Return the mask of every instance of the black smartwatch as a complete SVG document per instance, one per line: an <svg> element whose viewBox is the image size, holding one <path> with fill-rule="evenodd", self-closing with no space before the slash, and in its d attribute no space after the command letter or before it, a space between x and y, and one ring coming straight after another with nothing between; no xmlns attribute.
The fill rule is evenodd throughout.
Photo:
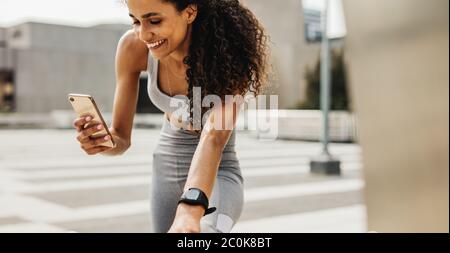
<svg viewBox="0 0 450 253"><path fill-rule="evenodd" d="M207 197L205 193L201 190L197 188L191 188L189 189L183 193L178 203L185 203L189 205L199 205L203 206L205 210L205 214L203 215L207 215L214 212L217 209L214 207L209 208L209 202Z"/></svg>

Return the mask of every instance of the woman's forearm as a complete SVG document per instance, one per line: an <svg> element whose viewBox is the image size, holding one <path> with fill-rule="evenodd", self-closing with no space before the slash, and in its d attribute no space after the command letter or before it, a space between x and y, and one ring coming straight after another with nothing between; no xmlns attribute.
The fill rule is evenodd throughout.
<svg viewBox="0 0 450 253"><path fill-rule="evenodd" d="M223 135L208 135L204 136L201 139L195 152L192 160L184 190L191 188L197 188L202 190L207 196L210 199L217 174L223 151L225 144L228 139L229 134ZM186 215L198 220L202 217L205 211L203 207L199 206L192 206L185 204L180 204L177 209L177 216L181 217Z"/></svg>
<svg viewBox="0 0 450 253"><path fill-rule="evenodd" d="M186 184L184 190L186 190L193 187L198 188L205 192L205 193L209 199L211 195L212 190L216 177L222 154L224 146L217 143L219 142L215 140L216 136L205 136L200 142L196 151L193 157Z"/></svg>

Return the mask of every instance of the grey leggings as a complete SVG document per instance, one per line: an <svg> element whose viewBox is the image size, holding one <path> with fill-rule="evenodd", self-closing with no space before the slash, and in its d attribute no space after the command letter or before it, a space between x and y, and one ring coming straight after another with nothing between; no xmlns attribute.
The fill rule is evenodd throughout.
<svg viewBox="0 0 450 253"><path fill-rule="evenodd" d="M172 224L175 216L178 201L183 191L187 179L188 173L195 150L199 141L199 137L183 129L176 130L171 127L170 123L164 115L164 122L158 142L153 155L152 191L151 198L151 208L153 232L162 233L167 232ZM226 146L225 146L210 200L210 206L214 206L218 209L213 213L203 217L201 221L201 232L230 232L232 228L240 216L243 206L243 179L241 173L234 146L235 142L235 134L234 130Z"/></svg>

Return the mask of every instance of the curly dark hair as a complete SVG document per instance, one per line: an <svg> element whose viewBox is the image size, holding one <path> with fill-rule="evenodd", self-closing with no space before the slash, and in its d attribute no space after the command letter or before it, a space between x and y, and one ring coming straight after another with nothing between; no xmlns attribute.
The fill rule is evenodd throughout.
<svg viewBox="0 0 450 253"><path fill-rule="evenodd" d="M224 102L224 95L244 95L249 91L257 95L261 93L266 77L267 51L267 37L263 28L251 11L240 4L238 0L165 0L175 4L179 11L183 10L190 4L196 4L198 9L197 17L192 30L192 41L190 46L189 53L184 62L188 67L186 75L189 86L188 94L191 104L191 117L193 112L193 87L201 87L203 97L210 94L219 95Z"/></svg>
<svg viewBox="0 0 450 253"><path fill-rule="evenodd" d="M255 95L261 94L266 83L268 75L268 38L263 27L249 9L240 4L238 0L161 0L174 4L177 10L181 12L190 5L196 5L198 12L192 28L192 37L189 52L184 62L188 67L186 73L187 80L189 85L188 94L191 104L191 121L193 110L193 87L201 87L203 97L210 94L219 95L223 102L225 95L239 95L244 96L249 92Z"/></svg>

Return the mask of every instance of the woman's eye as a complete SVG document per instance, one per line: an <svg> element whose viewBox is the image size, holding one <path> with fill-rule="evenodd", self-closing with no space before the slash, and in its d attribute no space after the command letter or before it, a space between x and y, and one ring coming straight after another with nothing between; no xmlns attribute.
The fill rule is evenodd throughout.
<svg viewBox="0 0 450 253"><path fill-rule="evenodd" d="M159 20L151 20L148 22L152 25L157 25L161 23L163 21ZM133 21L132 25L135 26L135 25L139 25L141 23L138 21Z"/></svg>
<svg viewBox="0 0 450 253"><path fill-rule="evenodd" d="M157 25L161 23L161 20L152 20L149 22L153 25Z"/></svg>

